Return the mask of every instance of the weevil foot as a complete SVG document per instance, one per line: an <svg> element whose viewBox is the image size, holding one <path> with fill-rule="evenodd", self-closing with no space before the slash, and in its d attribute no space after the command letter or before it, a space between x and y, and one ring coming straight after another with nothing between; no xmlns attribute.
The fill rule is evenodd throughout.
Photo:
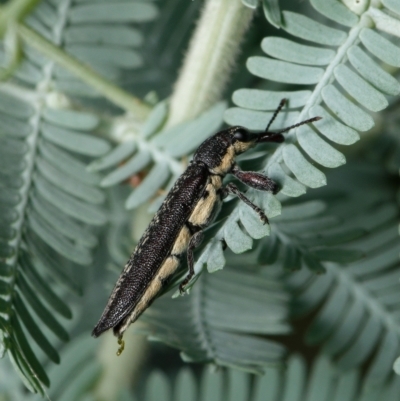
<svg viewBox="0 0 400 401"><path fill-rule="evenodd" d="M269 220L267 216L265 214L261 209L257 207L258 208L254 209L258 214L264 225L265 224L269 224Z"/></svg>
<svg viewBox="0 0 400 401"><path fill-rule="evenodd" d="M181 296L185 294L186 290L185 287L187 283L188 282L184 282L187 280L184 280L179 286L179 291Z"/></svg>
<svg viewBox="0 0 400 401"><path fill-rule="evenodd" d="M119 347L117 352L116 355L119 356L121 355L124 350L125 344L124 339L123 341L122 336L121 336L119 337L118 338L118 343Z"/></svg>

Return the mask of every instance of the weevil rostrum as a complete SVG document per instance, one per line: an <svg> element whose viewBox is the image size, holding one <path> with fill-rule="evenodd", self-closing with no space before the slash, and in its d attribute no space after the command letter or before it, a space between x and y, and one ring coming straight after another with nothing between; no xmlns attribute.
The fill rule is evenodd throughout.
<svg viewBox="0 0 400 401"><path fill-rule="evenodd" d="M179 287L182 294L194 273L194 249L202 243L204 229L212 222L218 213L224 198L231 194L235 195L257 213L265 225L269 220L262 210L250 201L232 182L223 187L223 178L228 174L232 174L243 183L252 188L277 194L279 187L273 180L262 174L256 172L242 171L235 162L235 157L260 143L284 141L283 133L301 125L317 121L321 117L315 117L275 132L268 132L269 128L287 100L283 99L274 113L264 132L252 133L240 126L235 126L219 132L207 139L199 146L185 172L179 177L147 228L123 270L116 284L103 313L92 334L96 338L111 327L121 346L117 354L121 353L123 349L122 335L130 324L134 322L151 303L177 269L183 254L187 253L188 274Z"/></svg>

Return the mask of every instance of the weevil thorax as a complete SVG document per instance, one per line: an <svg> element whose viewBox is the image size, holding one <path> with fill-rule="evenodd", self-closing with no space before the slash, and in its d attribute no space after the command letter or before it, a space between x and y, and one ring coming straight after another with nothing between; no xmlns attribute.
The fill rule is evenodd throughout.
<svg viewBox="0 0 400 401"><path fill-rule="evenodd" d="M201 144L194 155L193 161L201 161L207 165L211 174L215 174L223 176L227 174L231 169L235 162L235 157L240 154L255 146L258 140L258 134L252 134L246 129L240 126L235 126L219 132L209 138Z"/></svg>

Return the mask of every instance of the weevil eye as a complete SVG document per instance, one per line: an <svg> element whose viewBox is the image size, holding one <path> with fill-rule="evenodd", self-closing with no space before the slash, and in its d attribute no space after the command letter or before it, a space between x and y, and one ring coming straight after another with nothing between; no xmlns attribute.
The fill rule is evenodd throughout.
<svg viewBox="0 0 400 401"><path fill-rule="evenodd" d="M233 138L235 140L241 141L244 142L248 141L249 135L248 131L243 128L240 128L234 133Z"/></svg>

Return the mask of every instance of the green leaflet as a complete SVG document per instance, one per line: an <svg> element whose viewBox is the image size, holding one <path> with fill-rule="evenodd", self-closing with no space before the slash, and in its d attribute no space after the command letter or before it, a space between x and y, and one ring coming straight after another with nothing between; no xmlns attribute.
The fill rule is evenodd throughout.
<svg viewBox="0 0 400 401"><path fill-rule="evenodd" d="M132 4L121 2L117 2L114 4L89 4L79 5L73 8L70 13L70 18L73 23L84 23L119 22L145 22L154 19L157 15L157 9L153 4L139 3L132 3Z"/></svg>
<svg viewBox="0 0 400 401"><path fill-rule="evenodd" d="M287 174L283 170L281 166L276 162L269 167L268 172L268 176L276 182L282 187L280 191L282 194L294 197L300 196L306 192L305 186L293 179Z"/></svg>
<svg viewBox="0 0 400 401"><path fill-rule="evenodd" d="M309 116L318 115L322 117L322 120L315 122L314 124L322 134L332 141L342 145L350 145L354 143L360 139L359 134L355 130L340 122L331 116L323 107L319 106L314 106L310 111Z"/></svg>
<svg viewBox="0 0 400 401"><path fill-rule="evenodd" d="M322 91L322 97L325 102L332 111L339 118L347 125L360 131L366 131L373 127L374 123L372 118L359 107L354 104L345 97L332 85L327 85Z"/></svg>
<svg viewBox="0 0 400 401"><path fill-rule="evenodd" d="M108 65L118 68L137 68L143 66L143 60L139 53L130 49L119 49L112 46L107 47L103 45L104 46L97 48L89 45L78 44L74 45L68 45L65 50L72 55L84 62L93 65L103 64L107 69Z"/></svg>
<svg viewBox="0 0 400 401"><path fill-rule="evenodd" d="M46 108L43 114L43 118L47 121L61 127L70 128L77 130L87 131L91 131L95 129L99 124L99 119L94 115L89 113L79 112L71 110L56 109Z"/></svg>
<svg viewBox="0 0 400 401"><path fill-rule="evenodd" d="M84 265L89 265L92 261L90 250L80 246L76 246L72 241L70 241L47 224L40 216L33 212L31 213L28 222L29 226L40 238L61 255L77 263Z"/></svg>
<svg viewBox="0 0 400 401"><path fill-rule="evenodd" d="M38 149L39 147L40 154L45 159L54 167L59 169L73 178L91 186L95 186L100 183L100 176L92 173L89 174L84 163L69 153L48 142L43 140L39 140Z"/></svg>
<svg viewBox="0 0 400 401"><path fill-rule="evenodd" d="M389 95L398 95L400 92L400 83L396 79L386 72L369 56L357 46L352 46L347 52L350 62L360 75L364 78L379 90Z"/></svg>
<svg viewBox="0 0 400 401"><path fill-rule="evenodd" d="M141 149L141 151L137 153L132 157L124 164L120 167L108 174L101 182L101 186L105 187L114 185L123 181L127 179L131 176L143 169L151 162L151 156L150 152L146 149Z"/></svg>
<svg viewBox="0 0 400 401"><path fill-rule="evenodd" d="M383 94L374 88L355 73L347 67L343 65L339 65L335 70L335 77L344 89L355 99L366 108L372 111L379 111L388 106L388 103Z"/></svg>
<svg viewBox="0 0 400 401"><path fill-rule="evenodd" d="M247 6L251 8L256 8L258 4L258 0L242 0L242 3Z"/></svg>
<svg viewBox="0 0 400 401"><path fill-rule="evenodd" d="M29 259L29 255L23 254L21 257L21 267L24 271L24 273L29 282L31 282L35 288L40 288L39 292L47 302L49 306L51 306L64 317L69 319L73 316L69 308L65 303L53 290L49 285L40 275L35 269L32 265Z"/></svg>
<svg viewBox="0 0 400 401"><path fill-rule="evenodd" d="M334 0L311 0L312 6L320 13L326 17L340 24L350 27L354 26L358 22L358 18L356 14L352 13L346 6L341 3Z"/></svg>
<svg viewBox="0 0 400 401"><path fill-rule="evenodd" d="M126 200L126 209L132 209L144 203L154 196L158 190L158 188L162 187L168 179L170 175L167 164L165 163L160 163L156 165L146 177L138 188L136 188Z"/></svg>
<svg viewBox="0 0 400 401"><path fill-rule="evenodd" d="M41 349L45 352L49 359L56 363L60 363L60 359L58 354L56 350L46 338L39 327L31 317L29 311L25 307L23 301L17 295L15 299L15 304L16 310L24 325L26 329Z"/></svg>
<svg viewBox="0 0 400 401"><path fill-rule="evenodd" d="M392 11L395 12L400 13L400 8L398 3L394 0L383 0L382 2L384 5L386 7Z"/></svg>
<svg viewBox="0 0 400 401"><path fill-rule="evenodd" d="M99 226L104 224L107 218L104 211L100 208L75 198L75 197L67 194L45 180L41 177L37 177L36 182L37 190L39 195L66 214L82 222Z"/></svg>
<svg viewBox="0 0 400 401"><path fill-rule="evenodd" d="M393 44L388 40L375 31L371 29L364 28L361 32L360 36L361 40L364 45L370 52L383 61L388 64L399 67L400 65L400 60L398 56L399 47Z"/></svg>
<svg viewBox="0 0 400 401"><path fill-rule="evenodd" d="M328 64L333 58L335 54L331 49L326 49L298 44L296 42L277 37L266 37L261 43L262 50L267 54L275 58L299 64L322 65ZM277 99L276 105L280 99Z"/></svg>
<svg viewBox="0 0 400 401"><path fill-rule="evenodd" d="M399 376L400 372L400 358L397 358L395 362L394 363L393 367L395 371Z"/></svg>
<svg viewBox="0 0 400 401"><path fill-rule="evenodd" d="M345 39L346 35L343 31L328 27L322 24L302 15L287 11L283 11L284 23L284 29L293 36L297 37L324 45L336 46L341 44Z"/></svg>
<svg viewBox="0 0 400 401"><path fill-rule="evenodd" d="M282 61L278 61L264 57L255 56L248 59L247 64L248 69L252 74L262 78L284 83L293 84L316 84L322 77L324 71L320 68L296 65Z"/></svg>
<svg viewBox="0 0 400 401"><path fill-rule="evenodd" d="M152 135L157 132L157 130L161 128L166 119L168 115L168 105L166 101L162 101L157 104L153 109L150 114L147 120L141 128L141 135L146 138Z"/></svg>
<svg viewBox="0 0 400 401"><path fill-rule="evenodd" d="M252 89L240 89L233 92L232 99L236 105L244 108L248 107L252 110L273 110L279 103L281 99L286 98L290 107L295 108L302 106L306 103L308 98L311 94L311 92L307 90L297 91L275 91ZM227 111L224 115L227 116Z"/></svg>
<svg viewBox="0 0 400 401"><path fill-rule="evenodd" d="M122 162L135 151L137 146L135 141L131 141L127 142L124 142L116 147L111 151L107 154L101 158L94 161L88 166L88 171L97 171L109 168L118 164Z"/></svg>
<svg viewBox="0 0 400 401"><path fill-rule="evenodd" d="M279 0L262 0L262 2L264 14L267 19L271 24L277 28L281 28L282 22L281 11L279 5Z"/></svg>
<svg viewBox="0 0 400 401"><path fill-rule="evenodd" d="M79 26L75 26L67 27L65 34L65 40L67 44L88 43L104 43L110 45L120 45L138 47L142 45L144 40L143 35L140 30L127 26L104 26L100 24L99 25Z"/></svg>
<svg viewBox="0 0 400 401"><path fill-rule="evenodd" d="M20 119L24 120L28 118L32 115L34 111L32 107L27 103L16 98L6 93L2 93L2 95L0 98L0 112L4 113L4 117L8 115ZM4 124L2 121L2 127Z"/></svg>
<svg viewBox="0 0 400 401"><path fill-rule="evenodd" d="M252 210L245 210L244 208L240 208L239 214L240 216L240 220L247 232L250 234L252 238L258 239L264 237L270 233L270 229L269 225L263 224L258 215ZM231 247L228 242L228 244L231 248L231 249L235 251L235 249Z"/></svg>
<svg viewBox="0 0 400 401"><path fill-rule="evenodd" d="M304 184L312 188L320 187L321 186L326 185L326 179L324 174L309 163L298 149L293 145L286 145L283 150L283 159L288 167L294 174L299 181Z"/></svg>
<svg viewBox="0 0 400 401"><path fill-rule="evenodd" d="M231 220L230 223L225 226L225 236L224 238L227 244L233 251L237 253L241 253L252 248L253 241L248 235L241 230L237 222Z"/></svg>
<svg viewBox="0 0 400 401"><path fill-rule="evenodd" d="M223 268L226 262L224 255L222 243L221 241L213 241L210 245L210 252L209 250L210 256L207 264L207 268L208 272L212 273Z"/></svg>
<svg viewBox="0 0 400 401"><path fill-rule="evenodd" d="M104 202L105 198L104 194L98 189L90 185L83 183L77 179L73 178L66 173L53 166L45 160L38 157L37 164L38 171L52 184L61 189L65 192L72 195L77 195L77 197L91 204L101 204Z"/></svg>
<svg viewBox="0 0 400 401"><path fill-rule="evenodd" d="M93 137L92 135L87 135L55 126L51 126L43 122L41 131L45 139L54 144L70 151L90 156L101 156L109 150L109 144L105 141L101 139Z"/></svg>
<svg viewBox="0 0 400 401"><path fill-rule="evenodd" d="M314 160L325 167L333 168L345 164L346 160L343 154L338 151L331 146L327 143L320 137L307 125L304 125L298 128L296 135L300 145L307 154Z"/></svg>

